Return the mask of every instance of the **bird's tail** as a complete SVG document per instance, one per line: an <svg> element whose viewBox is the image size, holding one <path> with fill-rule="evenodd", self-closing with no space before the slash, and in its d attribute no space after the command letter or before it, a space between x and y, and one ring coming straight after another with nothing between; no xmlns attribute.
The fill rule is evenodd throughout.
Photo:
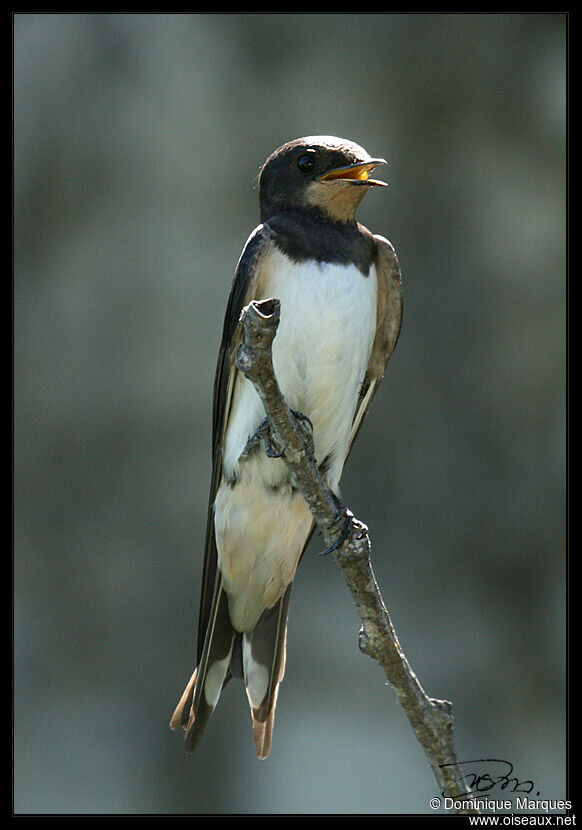
<svg viewBox="0 0 582 830"><path fill-rule="evenodd" d="M170 721L170 728L175 729L182 727L186 730L185 745L189 753L195 749L215 708L224 684L228 679L228 672L232 654L235 632L230 622L227 597L223 589L217 585L207 629L203 648L199 663L186 687Z"/></svg>
<svg viewBox="0 0 582 830"><path fill-rule="evenodd" d="M279 686L285 673L287 620L291 583L281 598L273 607L264 611L251 634L243 634L241 643L243 676L251 712L256 752L259 759L265 759L270 752Z"/></svg>
<svg viewBox="0 0 582 830"><path fill-rule="evenodd" d="M200 660L174 712L170 725L174 730L182 727L186 730L185 745L189 753L196 748L217 704L222 688L232 675L243 678L251 711L256 752L260 759L266 758L270 750L279 685L283 678L285 667L287 618L291 583L281 598L273 607L264 611L253 630L242 634L235 631L230 620L227 596L223 589L217 586Z"/></svg>

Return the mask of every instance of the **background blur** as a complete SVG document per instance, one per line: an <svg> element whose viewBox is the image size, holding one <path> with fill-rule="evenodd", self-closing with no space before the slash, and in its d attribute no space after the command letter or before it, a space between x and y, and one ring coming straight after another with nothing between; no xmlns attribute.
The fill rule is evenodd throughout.
<svg viewBox="0 0 582 830"><path fill-rule="evenodd" d="M404 276L405 312L402 334L375 405L346 468L342 488L347 505L371 527L376 574L404 649L428 695L453 701L459 758L504 758L546 798L565 798L565 242L566 16L562 14L15 14L15 211L15 812L20 813L427 813L437 783L379 666L357 650L358 618L340 571L315 538L296 579L291 605L287 675L280 694L273 749L267 761L257 762L243 686L229 684L199 752L189 757L167 723L193 667L210 457L211 392L223 315L237 258L259 215L255 180L260 164L279 144L302 135L328 133L352 139L389 161L383 175L391 187L367 195L358 218L396 245Z"/></svg>

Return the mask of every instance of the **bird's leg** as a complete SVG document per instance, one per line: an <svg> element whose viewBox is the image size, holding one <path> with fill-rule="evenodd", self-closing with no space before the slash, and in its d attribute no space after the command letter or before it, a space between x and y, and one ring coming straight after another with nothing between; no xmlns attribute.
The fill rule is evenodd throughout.
<svg viewBox="0 0 582 830"><path fill-rule="evenodd" d="M295 419L297 425L307 445L309 452L313 454L314 449L313 438L313 424L307 415L296 410L291 410L291 413Z"/></svg>
<svg viewBox="0 0 582 830"><path fill-rule="evenodd" d="M268 418L265 418L259 429L262 431L262 435L261 435L264 445L266 455L270 458L279 458L283 456L286 448L280 448L277 440L271 428L270 422Z"/></svg>
<svg viewBox="0 0 582 830"><path fill-rule="evenodd" d="M240 456L241 459L248 458L263 442L266 455L270 458L281 458L285 453L285 447L281 448L277 438L274 434L268 416L260 424L256 431L248 440ZM337 530L341 528L339 537L327 548L320 555L326 555L338 549L344 543L351 531L353 515L342 503L336 494L331 492L332 497L336 510L333 522L328 527L329 533L333 536ZM313 426L311 420L305 414L295 410L290 411L304 439L308 452L313 456Z"/></svg>
<svg viewBox="0 0 582 830"><path fill-rule="evenodd" d="M271 431L269 419L266 417L261 423L254 435L249 438L240 456L241 459L247 458L259 445L262 441L265 447L265 451L268 457L275 458L281 457L285 451L277 447Z"/></svg>
<svg viewBox="0 0 582 830"><path fill-rule="evenodd" d="M257 448L261 441L263 442L266 455L271 458L279 458L283 456L285 452L285 447L280 448L277 440L273 433L269 419L265 418L261 423L255 433L247 442L239 458L243 459L247 457ZM306 441L310 442L311 448L313 450L313 427L309 417L297 411L291 410L293 416Z"/></svg>

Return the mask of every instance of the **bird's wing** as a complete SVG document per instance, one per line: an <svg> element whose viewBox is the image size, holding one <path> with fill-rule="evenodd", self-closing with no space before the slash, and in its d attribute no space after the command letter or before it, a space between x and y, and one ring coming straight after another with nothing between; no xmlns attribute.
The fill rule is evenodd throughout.
<svg viewBox="0 0 582 830"><path fill-rule="evenodd" d="M216 576L217 568L217 554L214 527L214 514L213 505L222 475L222 445L229 416L234 380L237 372L234 362L237 350L242 338L242 331L239 320L242 309L256 295L256 284L261 265L272 244L272 235L267 225L259 225L249 237L237 265L226 310L214 384L212 434L212 471L208 510L198 632L198 661L201 657L206 633L215 595L220 589Z"/></svg>
<svg viewBox="0 0 582 830"><path fill-rule="evenodd" d="M388 240L381 236L375 234L376 252L375 264L378 286L377 311L377 325L370 358L354 417L348 451L348 455L351 448L385 372L387 363L396 345L400 330L402 317L402 287L400 266L394 248Z"/></svg>
<svg viewBox="0 0 582 830"><path fill-rule="evenodd" d="M222 474L222 444L228 421L236 369L234 360L242 335L239 319L242 308L255 294L257 280L264 257L271 245L271 232L262 224L251 234L239 259L226 310L215 378L213 405L212 471L207 520L204 563L199 616L197 666L175 710L170 725L175 729L181 726L186 729L186 748L192 752L200 739L216 705L223 683L229 679L236 635L230 620L227 597L222 587L222 580L217 565L217 552L214 528L214 502ZM268 752L268 740L264 750Z"/></svg>

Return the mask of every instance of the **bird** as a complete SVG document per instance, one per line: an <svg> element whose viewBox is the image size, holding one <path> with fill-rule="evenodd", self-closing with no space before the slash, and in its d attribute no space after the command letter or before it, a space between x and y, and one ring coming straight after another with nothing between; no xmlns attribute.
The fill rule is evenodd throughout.
<svg viewBox="0 0 582 830"><path fill-rule="evenodd" d="M198 626L196 667L170 720L171 729L185 729L185 748L190 753L197 747L226 683L233 677L243 680L250 709L256 755L263 760L270 753L279 687L285 673L287 624L291 589L296 569L314 531L314 520L280 453L265 453L257 439L266 414L257 392L234 363L241 335L240 311L252 300L275 298L280 300L280 323L273 344L273 364L278 383L290 409L310 424L316 462L332 494L340 500L339 484L343 467L398 339L402 314L402 283L399 263L392 243L357 222L356 211L367 191L387 184L369 175L386 160L372 157L357 143L329 135L313 135L286 142L269 156L258 173L260 224L251 232L238 261L226 309L214 385L212 433L212 466Z"/></svg>

